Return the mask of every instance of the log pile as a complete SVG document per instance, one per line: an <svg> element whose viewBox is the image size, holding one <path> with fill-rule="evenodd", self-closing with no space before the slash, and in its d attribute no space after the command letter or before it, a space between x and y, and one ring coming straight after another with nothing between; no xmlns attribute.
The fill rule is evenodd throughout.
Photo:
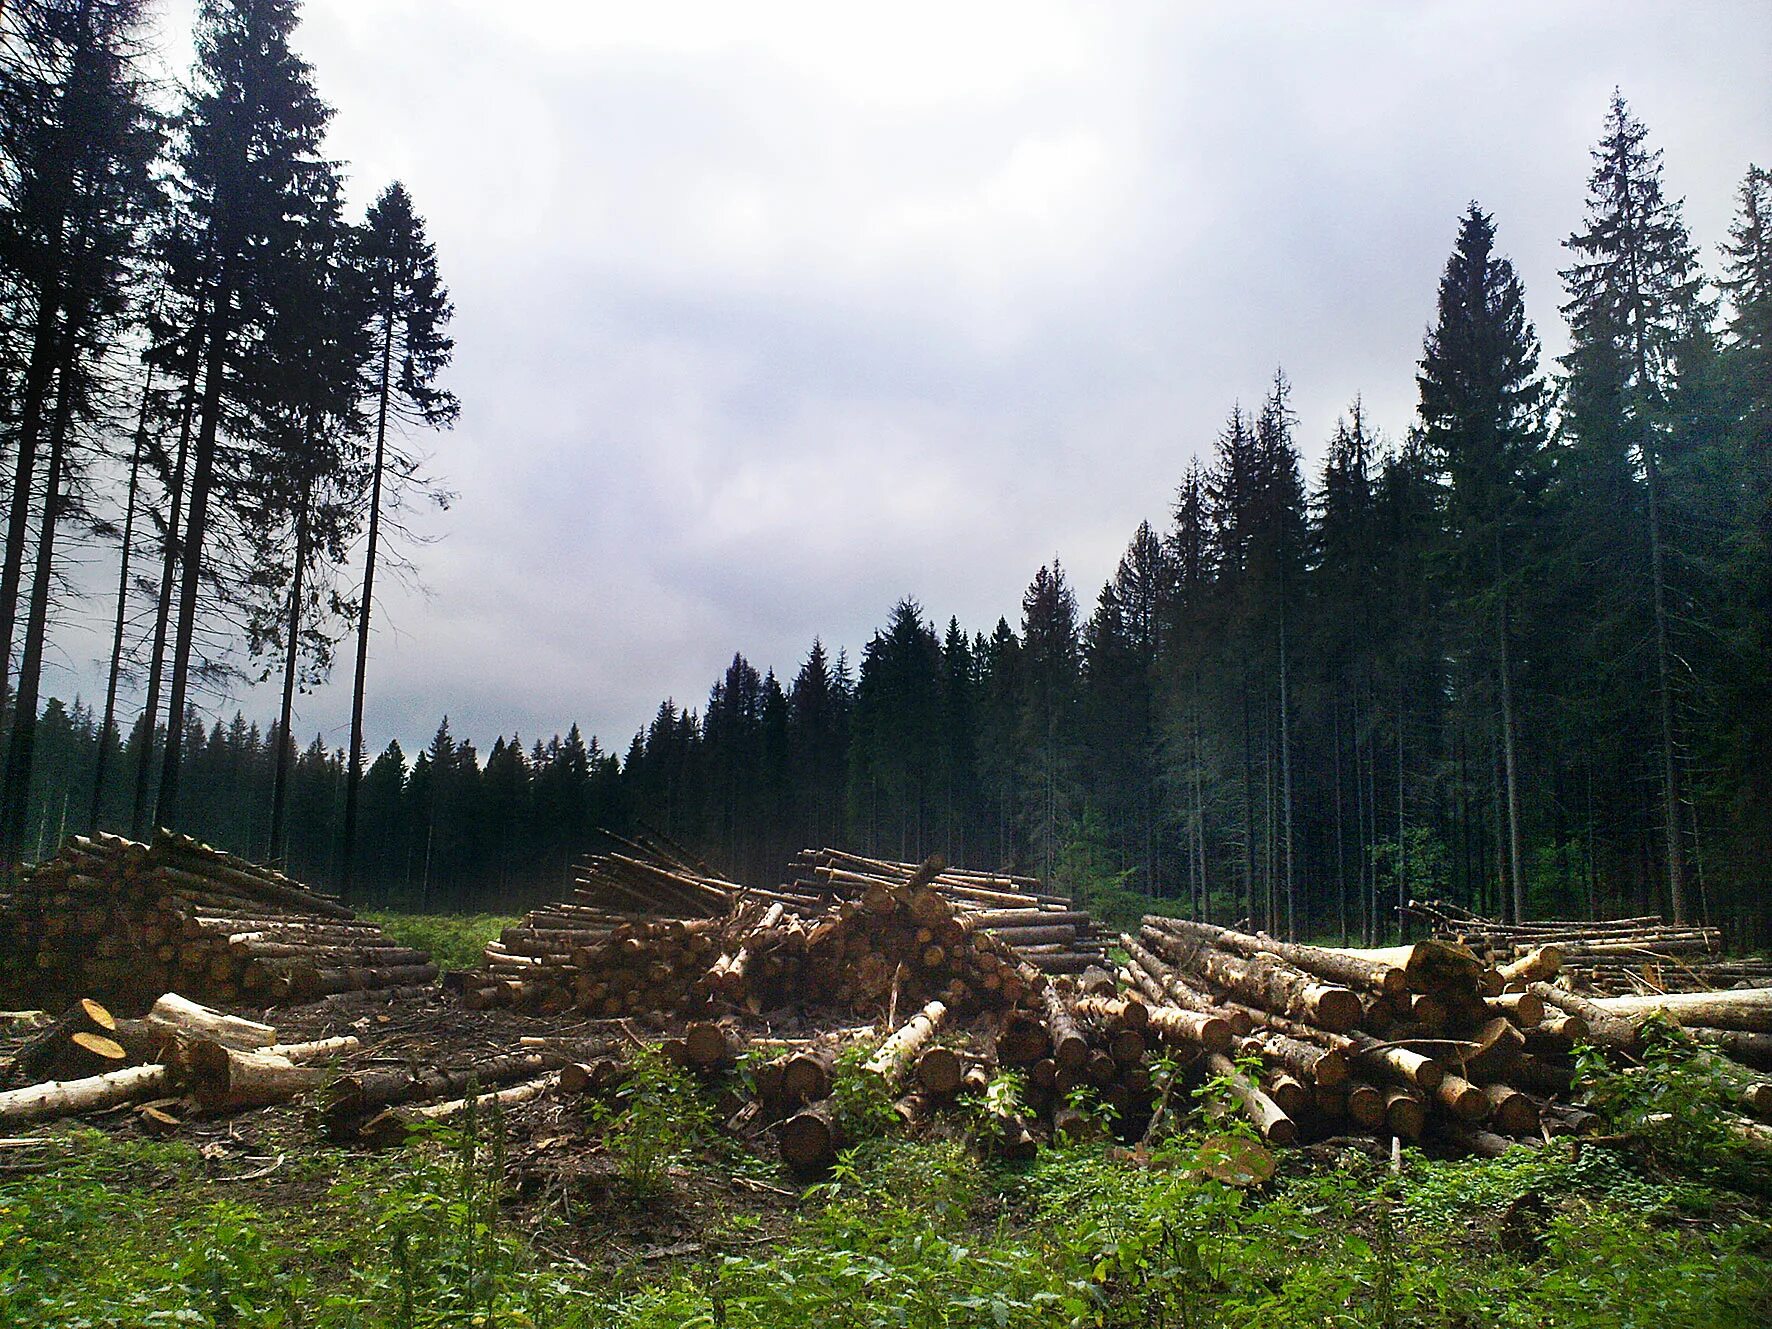
<svg viewBox="0 0 1772 1329"><path fill-rule="evenodd" d="M620 915L638 914L688 918L721 916L729 911L734 900L746 888L710 874L706 865L674 846L648 835L637 842L604 830L603 836L613 844L609 851L588 856L575 864L571 908L596 912L582 916L588 920L597 914Z"/></svg>
<svg viewBox="0 0 1772 1329"><path fill-rule="evenodd" d="M534 912L485 950L485 970L463 978L463 1002L475 1010L497 1005L546 1013L571 1009L606 1017L650 1012L699 1013L723 1009L756 1012L792 1005L872 1010L939 997L960 1012L1005 1009L1023 999L1036 975L974 914L963 914L931 883L941 864L936 860L904 877L878 880L849 897L826 902L816 918L791 907L792 899L733 895L730 911L720 916L672 917L617 913L580 899Z"/></svg>
<svg viewBox="0 0 1772 1329"><path fill-rule="evenodd" d="M1540 947L1554 946L1559 954L1566 985L1603 994L1705 991L1746 983L1772 983L1772 959L1732 959L1722 956L1722 934L1718 928L1667 922L1656 915L1606 920L1543 919L1510 924L1489 919L1446 901L1410 901L1403 909L1404 915L1428 923L1436 937L1466 945L1487 961L1500 965Z"/></svg>
<svg viewBox="0 0 1772 1329"><path fill-rule="evenodd" d="M1358 1131L1417 1140L1426 1137L1483 1154L1582 1126L1587 1115L1569 1105L1573 1045L1587 1041L1623 1054L1637 1051L1644 1020L1653 1011L1684 1025L1724 1055L1693 1049L1740 1089L1743 1109L1763 1116L1772 1103L1772 1089L1742 1067L1765 1066L1772 1042L1772 989L1679 997L1588 1000L1547 981L1557 976L1559 957L1553 947L1536 947L1497 966L1458 942L1438 939L1382 950L1341 950L1294 944L1196 922L1147 915L1137 936L1122 936L1127 988L1152 1004L1151 1023L1171 1026L1197 1044L1266 1139L1281 1144L1306 1135ZM1230 1058L1252 1058L1261 1072L1251 1077Z"/></svg>
<svg viewBox="0 0 1772 1329"><path fill-rule="evenodd" d="M1045 973L1078 973L1102 964L1107 945L1088 912L1074 907L1070 897L1045 892L1036 878L944 867L931 884L971 926L996 935L1032 966ZM881 885L907 882L920 865L874 859L826 848L801 851L792 862L793 879L785 889L795 898L809 901L856 898Z"/></svg>
<svg viewBox="0 0 1772 1329"><path fill-rule="evenodd" d="M126 1009L143 1007L159 993L174 988L204 1000L279 1004L350 991L428 984L438 975L427 953L400 945L337 901L278 873L185 837L158 830L148 845L107 834L70 837L57 856L23 872L20 883L0 904L0 969L22 997L67 999L86 994Z"/></svg>

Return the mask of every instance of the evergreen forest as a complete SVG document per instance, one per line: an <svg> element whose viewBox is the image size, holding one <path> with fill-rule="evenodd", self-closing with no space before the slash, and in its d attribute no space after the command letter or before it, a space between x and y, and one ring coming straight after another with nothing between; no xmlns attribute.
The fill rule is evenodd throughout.
<svg viewBox="0 0 1772 1329"><path fill-rule="evenodd" d="M737 654L705 698L667 699L634 736L457 734L446 718L416 754L364 732L364 693L374 685L375 576L419 558L400 514L450 498L418 444L453 421L451 299L417 199L391 181L361 217L349 215L313 72L292 49L298 0L204 0L194 70L174 87L145 73L151 9L143 0L26 0L0 12L0 495L6 531L0 574L0 853L10 865L41 857L69 832L175 827L361 900L505 911L556 892L604 828L669 836L738 880L775 881L796 848L818 845L1034 873L1092 900L1159 896L1181 911L1294 936L1384 936L1406 898L1441 895L1504 918L1652 913L1722 924L1736 944L1764 945L1772 806L1772 173L1744 162L1734 225L1721 237L1690 234L1653 137L1621 93L1599 107L1585 207L1561 236L1519 236L1477 202L1447 220L1444 275L1422 298L1413 419L1372 420L1353 382L1338 420L1300 419L1284 369L1227 401L1216 437L1176 439L1177 473L1102 588L1078 587L1055 557L996 622L962 624L907 593L855 655L817 641L779 673ZM103 697L44 696L60 625L104 624ZM337 671L351 673L354 721L343 749L291 731L296 697ZM1561 287L1527 292L1507 252L1561 241ZM278 715L229 717L227 698L252 679L281 684ZM1549 358L1537 329L1561 320L1569 351Z"/></svg>

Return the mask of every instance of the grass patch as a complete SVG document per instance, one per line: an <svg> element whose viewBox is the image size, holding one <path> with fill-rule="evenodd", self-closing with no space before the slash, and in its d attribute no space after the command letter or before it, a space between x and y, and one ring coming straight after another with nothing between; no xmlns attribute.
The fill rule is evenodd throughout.
<svg viewBox="0 0 1772 1329"><path fill-rule="evenodd" d="M496 939L504 928L517 924L521 920L516 916L489 914L450 915L385 911L363 911L360 916L376 924L399 944L429 951L435 963L445 969L472 968L482 963L484 945Z"/></svg>

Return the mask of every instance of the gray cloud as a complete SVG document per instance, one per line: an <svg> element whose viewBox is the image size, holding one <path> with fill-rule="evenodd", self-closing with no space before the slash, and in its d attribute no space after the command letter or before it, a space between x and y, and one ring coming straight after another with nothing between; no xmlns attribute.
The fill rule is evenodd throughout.
<svg viewBox="0 0 1772 1329"><path fill-rule="evenodd" d="M455 298L460 427L423 443L461 499L450 513L413 517L437 542L417 552L426 590L394 586L380 606L369 713L372 741L422 742L442 712L484 747L496 731L547 735L576 720L618 749L665 694L695 705L734 649L790 675L814 633L854 653L900 594L987 631L1044 559L1062 555L1087 604L1141 518L1161 521L1188 457L1208 447L1233 399L1253 400L1284 363L1311 455L1357 391L1384 428L1400 433L1413 405L1413 365L1459 210L1473 196L1494 212L1549 349L1559 349L1559 241L1579 222L1590 149L1615 82L1649 125L1696 237L1714 254L1748 160L1768 160L1770 11L1764 4L1166 5L488 4L454 0L310 0L300 42L338 114L332 138L359 206L397 175L426 212ZM349 670L302 704L303 726L343 742ZM94 688L84 634L71 626L63 691ZM183 65L189 7L172 7L167 59ZM262 717L274 702L254 689L237 701Z"/></svg>

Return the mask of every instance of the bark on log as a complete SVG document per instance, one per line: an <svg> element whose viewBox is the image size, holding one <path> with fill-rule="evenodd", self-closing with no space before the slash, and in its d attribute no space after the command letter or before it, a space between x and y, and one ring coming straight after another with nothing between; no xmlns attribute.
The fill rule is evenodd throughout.
<svg viewBox="0 0 1772 1329"><path fill-rule="evenodd" d="M1171 1004L1149 1006L1149 1025L1167 1044L1224 1052L1229 1050L1234 1040L1231 1023L1221 1017L1203 1014Z"/></svg>
<svg viewBox="0 0 1772 1329"><path fill-rule="evenodd" d="M1498 965L1498 971L1504 981L1510 984L1547 981L1555 977L1561 970L1563 959L1562 951L1556 945L1544 945L1533 948L1514 960Z"/></svg>
<svg viewBox="0 0 1772 1329"><path fill-rule="evenodd" d="M1726 1056L1733 1060L1758 1070L1772 1070L1772 1035L1700 1026L1686 1026L1687 1031L1692 1037L1713 1045Z"/></svg>
<svg viewBox="0 0 1772 1329"><path fill-rule="evenodd" d="M1583 1019L1588 1024L1588 1041L1600 1046L1622 1051L1635 1051L1639 1042L1637 1023L1623 1018L1586 999L1561 988L1542 983L1532 983L1527 989L1541 998L1548 1006Z"/></svg>
<svg viewBox="0 0 1772 1329"><path fill-rule="evenodd" d="M1041 1001L1045 1013L1055 1059L1061 1067L1076 1071L1084 1065L1089 1055L1089 1044L1066 1007L1063 998L1054 985L1048 984L1041 993Z"/></svg>
<svg viewBox="0 0 1772 1329"><path fill-rule="evenodd" d="M171 1071L162 1064L130 1067L95 1076L66 1081L53 1081L0 1093L0 1122L10 1125L105 1109L162 1093L172 1084Z"/></svg>
<svg viewBox="0 0 1772 1329"><path fill-rule="evenodd" d="M1357 1025L1364 1010L1359 996L1347 987L1326 985L1270 954L1240 955L1206 946L1149 926L1141 933L1148 942L1169 954L1180 965L1196 970L1215 986L1236 994L1252 1004L1300 1019L1332 1032L1346 1032Z"/></svg>
<svg viewBox="0 0 1772 1329"><path fill-rule="evenodd" d="M1223 1053L1207 1053L1207 1066L1213 1075L1223 1078L1244 1112L1267 1142L1279 1145L1287 1145L1296 1142L1298 1135L1297 1125L1274 1101L1248 1080Z"/></svg>
<svg viewBox="0 0 1772 1329"><path fill-rule="evenodd" d="M879 1077L893 1090L900 1088L912 1061L940 1028L947 1017L948 1009L943 1002L936 1000L926 1004L924 1008L893 1033L864 1065L866 1071Z"/></svg>
<svg viewBox="0 0 1772 1329"><path fill-rule="evenodd" d="M388 1109L365 1123L359 1130L359 1138L369 1144L382 1146L404 1143L415 1127L427 1124L443 1124L465 1114L471 1106L477 1111L508 1108L542 1096L556 1087L557 1076L550 1074L510 1088L418 1107L398 1107Z"/></svg>
<svg viewBox="0 0 1772 1329"><path fill-rule="evenodd" d="M1387 995L1404 991L1406 983L1404 970L1388 962L1376 960L1352 952L1284 942L1265 935L1249 934L1202 922L1148 915L1144 922L1196 945L1220 948L1251 957L1264 954L1277 956L1297 969L1336 984Z"/></svg>
<svg viewBox="0 0 1772 1329"><path fill-rule="evenodd" d="M265 1049L247 1051L212 1042L194 1042L185 1049L183 1061L191 1095L201 1109L210 1114L286 1102L321 1086L330 1073L320 1067L300 1066Z"/></svg>
<svg viewBox="0 0 1772 1329"><path fill-rule="evenodd" d="M144 1019L183 1035L241 1049L262 1048L277 1042L276 1029L270 1025L217 1011L169 991L156 1000Z"/></svg>
<svg viewBox="0 0 1772 1329"><path fill-rule="evenodd" d="M458 1069L367 1068L342 1074L330 1085L321 1117L331 1134L341 1134L352 1120L382 1108L429 1099L460 1095L472 1085L496 1085L537 1075L559 1060L558 1054L539 1052L493 1057Z"/></svg>
<svg viewBox="0 0 1772 1329"><path fill-rule="evenodd" d="M1650 1014L1659 1012L1677 1024L1765 1034L1772 1034L1772 986L1715 992L1673 993L1651 996L1622 996L1595 999L1591 1004L1605 1015L1635 1023Z"/></svg>

